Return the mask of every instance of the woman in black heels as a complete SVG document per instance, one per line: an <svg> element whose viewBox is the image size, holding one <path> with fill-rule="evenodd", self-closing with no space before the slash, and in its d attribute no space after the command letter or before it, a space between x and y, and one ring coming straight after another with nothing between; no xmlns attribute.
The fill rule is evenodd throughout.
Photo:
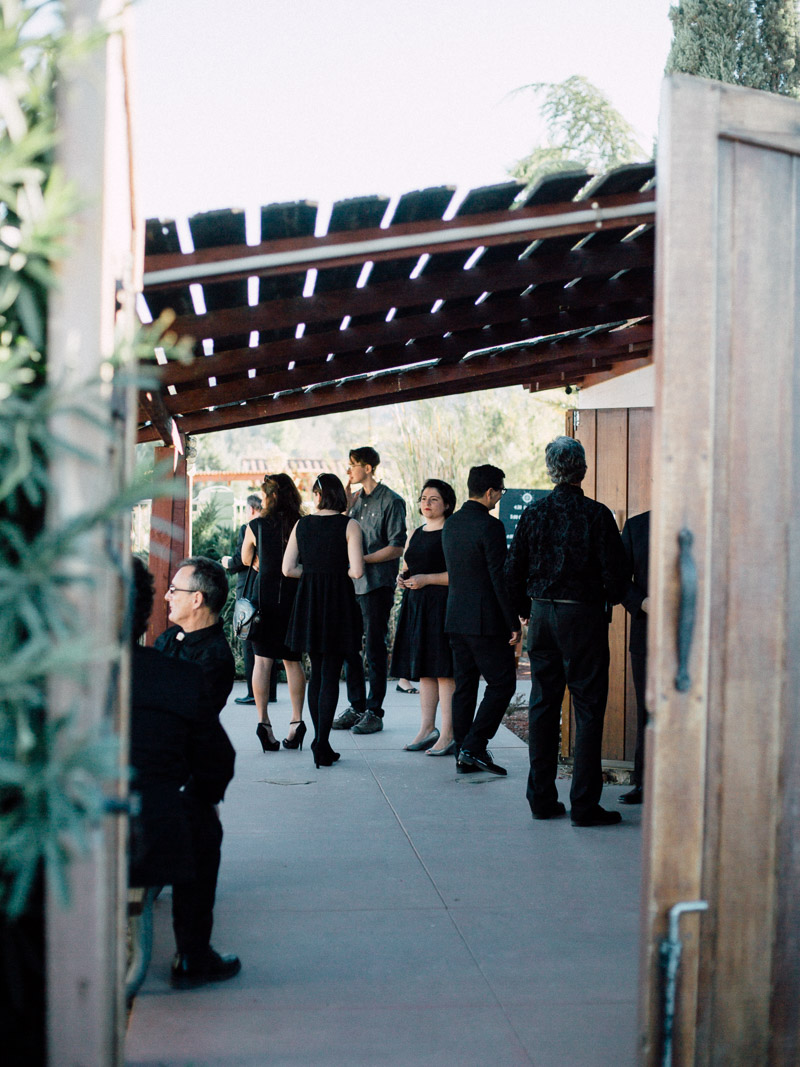
<svg viewBox="0 0 800 1067"><path fill-rule="evenodd" d="M251 633L254 662L252 685L260 720L257 727L257 735L264 751L279 751L280 743L274 736L268 714L268 699L271 673L276 659L282 659L285 667L292 711L289 734L283 743L286 748L301 748L306 731L302 716L306 682L299 654L286 645L286 632L298 585L295 579L283 576L281 569L282 559L291 531L302 514L300 494L291 478L285 473L265 475L261 490L263 506L262 515L251 521L245 533L241 551L242 563L258 568L260 623Z"/></svg>
<svg viewBox="0 0 800 1067"><path fill-rule="evenodd" d="M299 520L291 533L283 560L283 572L286 577L299 579L299 585L286 636L287 644L309 653L311 665L308 693L309 708L315 731L312 747L316 766L331 766L340 756L330 747L329 736L339 696L339 682L345 654L358 651L361 645L362 619L352 580L363 576L362 530L357 523L343 514L347 506L344 487L337 475L326 473L318 477L312 489L316 512Z"/></svg>

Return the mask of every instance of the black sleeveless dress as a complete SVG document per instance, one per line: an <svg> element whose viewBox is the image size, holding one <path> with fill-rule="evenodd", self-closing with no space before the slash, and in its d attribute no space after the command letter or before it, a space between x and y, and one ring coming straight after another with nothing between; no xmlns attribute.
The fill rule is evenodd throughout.
<svg viewBox="0 0 800 1067"><path fill-rule="evenodd" d="M279 522L265 516L254 519L249 525L256 539L256 548L259 553L258 594L261 617L260 623L250 634L254 654L272 659L299 660L299 655L286 642L286 634L299 580L283 576L281 569L284 549Z"/></svg>
<svg viewBox="0 0 800 1067"><path fill-rule="evenodd" d="M349 562L346 537L348 518L343 515L311 515L300 518L296 530L299 560L303 568L286 637L287 643L296 651L323 654L344 654L358 651L361 647L362 631L362 616L356 600L353 582L348 573Z"/></svg>
<svg viewBox="0 0 800 1067"><path fill-rule="evenodd" d="M444 631L444 624L448 591L448 586L430 585L418 590L407 589L403 591L403 599L398 621L390 670L392 676L416 681L422 678L448 678L453 676L452 655L449 640ZM442 547L442 530L426 531L421 527L413 533L404 558L404 567L411 575L445 572L447 568Z"/></svg>

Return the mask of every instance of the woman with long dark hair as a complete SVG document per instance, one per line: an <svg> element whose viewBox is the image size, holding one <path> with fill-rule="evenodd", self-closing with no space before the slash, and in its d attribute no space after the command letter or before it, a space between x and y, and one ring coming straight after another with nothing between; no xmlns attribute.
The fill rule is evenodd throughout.
<svg viewBox="0 0 800 1067"><path fill-rule="evenodd" d="M279 750L280 744L274 737L268 713L268 702L270 677L276 658L284 661L292 710L289 734L283 743L286 748L301 748L306 731L302 716L306 682L299 655L286 641L286 632L298 585L296 579L284 576L281 567L284 552L293 528L302 514L301 497L292 479L284 473L266 475L261 490L263 506L261 516L253 519L246 530L241 552L242 562L247 565L254 564L258 570L258 599L261 619L250 638L254 652L253 689L259 716L257 734L264 752Z"/></svg>
<svg viewBox="0 0 800 1067"><path fill-rule="evenodd" d="M360 649L362 634L362 616L355 597L353 581L363 575L362 531L357 522L344 515L347 505L344 487L336 474L324 473L317 478L312 490L316 511L300 519L292 531L283 559L283 574L289 579L299 579L299 586L286 637L288 644L309 654L311 669L308 690L309 708L315 731L312 747L316 766L330 766L340 758L330 745L329 736L339 696L339 682L345 655Z"/></svg>
<svg viewBox="0 0 800 1067"><path fill-rule="evenodd" d="M404 564L396 583L404 592L399 616L390 671L393 676L419 681L421 722L417 735L405 748L409 751L425 751L434 756L453 754L452 700L454 689L452 654L444 626L449 581L442 546L442 530L447 519L455 509L457 495L448 483L432 477L423 484L419 499L419 509L425 522L409 536L404 552ZM441 732L435 726L437 705L441 707Z"/></svg>

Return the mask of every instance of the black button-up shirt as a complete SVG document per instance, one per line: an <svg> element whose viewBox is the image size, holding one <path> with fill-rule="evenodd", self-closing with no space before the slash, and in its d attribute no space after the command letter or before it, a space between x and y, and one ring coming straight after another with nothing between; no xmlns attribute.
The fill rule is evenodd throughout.
<svg viewBox="0 0 800 1067"><path fill-rule="evenodd" d="M203 670L216 714L221 712L232 689L235 676L235 662L223 630L223 623L219 620L211 626L186 633L180 626L172 626L156 638L154 647L170 656L197 663Z"/></svg>
<svg viewBox="0 0 800 1067"><path fill-rule="evenodd" d="M629 580L624 548L613 515L605 505L586 497L578 485L560 484L547 497L529 506L520 518L505 566L506 582L515 609L523 619L530 615L530 598L579 601L592 604L619 603L626 592Z"/></svg>
<svg viewBox="0 0 800 1067"><path fill-rule="evenodd" d="M403 548L406 540L406 505L402 497L382 483L378 483L370 494L360 491L349 511L349 516L358 522L362 530L364 555L368 555L388 546ZM380 587L395 588L399 565L399 558L376 563L365 563L363 577L354 581L356 594L364 594Z"/></svg>

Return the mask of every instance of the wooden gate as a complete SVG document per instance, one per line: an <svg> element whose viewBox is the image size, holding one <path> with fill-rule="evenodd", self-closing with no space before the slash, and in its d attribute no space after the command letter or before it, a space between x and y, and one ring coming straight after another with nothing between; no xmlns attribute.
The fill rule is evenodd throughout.
<svg viewBox="0 0 800 1067"><path fill-rule="evenodd" d="M642 1059L648 1064L664 1063L664 976L659 959L671 908L682 901L703 901L709 910L684 914L678 928L683 947L678 975L672 1063L717 1065L796 1064L800 1058L800 717L797 710L800 684L800 384L798 370L800 251L800 105L785 98L680 76L665 82L660 131L655 364L657 373L651 566L650 682L643 925ZM692 605L692 563L686 558L680 582L679 536L687 530L696 574L693 633L686 664L679 664L678 623L682 613L685 639Z"/></svg>

